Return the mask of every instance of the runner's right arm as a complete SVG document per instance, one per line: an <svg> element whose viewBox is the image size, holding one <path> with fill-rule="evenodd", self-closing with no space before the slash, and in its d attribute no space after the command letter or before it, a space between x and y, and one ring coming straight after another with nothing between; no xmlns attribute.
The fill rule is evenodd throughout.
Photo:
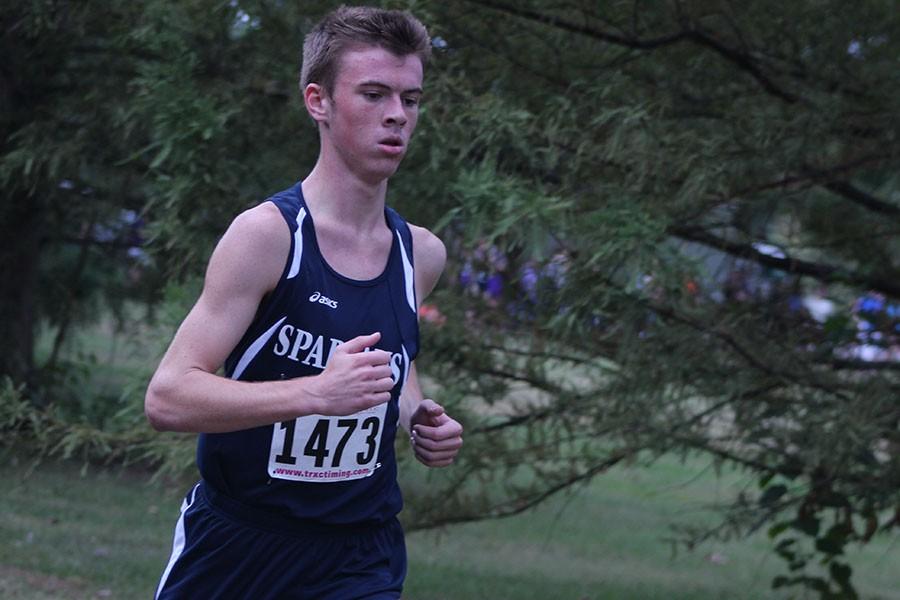
<svg viewBox="0 0 900 600"><path fill-rule="evenodd" d="M231 380L216 373L250 325L263 298L276 287L291 249L289 231L277 207L267 202L238 215L219 242L210 259L201 295L181 325L150 382L145 399L145 412L152 426L158 430L213 433L240 430L287 420L310 414L348 415L388 401L393 383L389 364L390 354L379 350L363 352L366 347L374 346L380 336L377 332L349 340L336 348L322 374L282 381L246 382Z"/></svg>

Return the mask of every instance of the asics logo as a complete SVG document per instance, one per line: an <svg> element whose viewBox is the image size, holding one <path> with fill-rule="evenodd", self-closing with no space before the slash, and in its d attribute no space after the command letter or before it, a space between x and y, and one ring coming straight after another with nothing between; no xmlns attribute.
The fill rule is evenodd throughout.
<svg viewBox="0 0 900 600"><path fill-rule="evenodd" d="M316 291L309 298L310 303L317 303L325 305L335 310L338 306L338 302L327 297Z"/></svg>

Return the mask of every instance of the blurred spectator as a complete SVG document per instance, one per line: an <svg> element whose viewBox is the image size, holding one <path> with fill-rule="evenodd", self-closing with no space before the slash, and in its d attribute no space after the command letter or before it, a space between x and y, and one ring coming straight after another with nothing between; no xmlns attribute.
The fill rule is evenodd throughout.
<svg viewBox="0 0 900 600"><path fill-rule="evenodd" d="M858 343L851 351L852 357L865 361L893 361L900 360L900 304L887 302L886 297L881 293L870 291L856 299L851 310L852 317L856 327L856 339Z"/></svg>
<svg viewBox="0 0 900 600"><path fill-rule="evenodd" d="M820 323L824 323L835 311L835 303L826 297L827 289L821 285L818 289L802 298L802 305L813 319Z"/></svg>
<svg viewBox="0 0 900 600"><path fill-rule="evenodd" d="M418 315L421 320L439 327L445 324L446 320L446 316L440 311L436 305L432 304L422 304L419 309Z"/></svg>
<svg viewBox="0 0 900 600"><path fill-rule="evenodd" d="M504 282L508 264L507 257L497 246L481 240L464 264L460 273L460 283L466 293L477 296L481 296L492 306L498 305L504 290Z"/></svg>

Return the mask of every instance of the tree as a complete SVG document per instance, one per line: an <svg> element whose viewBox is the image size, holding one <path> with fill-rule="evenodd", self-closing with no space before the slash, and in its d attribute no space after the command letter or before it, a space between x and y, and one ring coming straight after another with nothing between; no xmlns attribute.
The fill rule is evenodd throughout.
<svg viewBox="0 0 900 600"><path fill-rule="evenodd" d="M6 59L1 67L0 170L5 199L0 210L0 277L4 281L0 304L0 333L9 343L0 361L0 373L41 388L58 365L59 350L72 323L91 319L99 313L98 302L115 307L128 294L149 301L159 301L160 274L185 276L194 272L224 223L263 194L264 183L291 181L294 165L315 150L298 142L297 132L312 131L301 126L299 110L286 110L297 55L280 40L297 37L295 29L303 20L292 8L260 1L254 22L235 2L75 2L56 0L15 4L4 10L0 43ZM33 340L41 322L55 331L52 354L37 365ZM258 19L265 18L269 27L259 32ZM248 155L258 160L249 167Z"/></svg>
<svg viewBox="0 0 900 600"><path fill-rule="evenodd" d="M430 87L429 164L452 178L425 198L436 203L448 192L454 204L444 223L462 261L452 279L502 274L506 293L473 307L485 292L459 303L447 288L438 302L447 317L430 369L467 406L486 403L490 418L471 417L464 460L426 518L440 522L516 513L625 459L668 452L700 452L755 472L762 489L736 504L727 524L746 530L768 520L792 569L800 570L807 554L818 552L831 567L828 578L787 577L777 584L807 583L836 594L852 594L848 569L839 558L845 544L896 526L900 473L897 393L900 389L898 347L900 193L896 176L900 147L896 58L900 43L900 20L893 2L836 3L624 2L606 3L473 0L451 4L421 3L446 47ZM817 291L834 311L817 319L799 303ZM498 477L508 484L507 493L494 497L471 483ZM795 551L800 535L815 538L816 551ZM881 311L861 310L868 294Z"/></svg>
<svg viewBox="0 0 900 600"><path fill-rule="evenodd" d="M90 318L101 295L112 299L121 289L129 263L126 252L137 245L136 216L144 205L140 170L121 168L121 161L128 156L126 131L133 128L126 105L130 98L127 84L140 52L121 25L140 16L140 9L116 2L105 6L60 1L21 3L4 8L0 41L6 59L0 68L2 115L0 122L0 175L5 199L0 210L0 273L4 290L0 298L0 332L8 346L0 361L0 374L9 374L16 380L38 382L34 345L36 328L43 320L56 329L54 344L43 374L53 371L71 322Z"/></svg>

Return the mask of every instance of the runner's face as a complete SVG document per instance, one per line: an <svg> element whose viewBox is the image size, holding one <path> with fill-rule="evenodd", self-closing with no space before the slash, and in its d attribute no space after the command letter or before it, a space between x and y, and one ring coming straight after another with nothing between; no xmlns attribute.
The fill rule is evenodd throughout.
<svg viewBox="0 0 900 600"><path fill-rule="evenodd" d="M327 133L338 155L346 167L362 179L371 183L377 183L393 175L405 154L417 122L423 75L422 61L415 55L397 56L379 47L368 46L345 51L341 58L333 92L328 103Z"/></svg>

